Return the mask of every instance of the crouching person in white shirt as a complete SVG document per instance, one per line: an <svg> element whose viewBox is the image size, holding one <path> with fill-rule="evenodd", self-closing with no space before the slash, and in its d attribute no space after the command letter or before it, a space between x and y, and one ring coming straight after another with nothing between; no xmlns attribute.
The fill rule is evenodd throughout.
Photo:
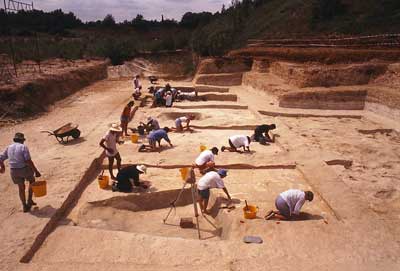
<svg viewBox="0 0 400 271"><path fill-rule="evenodd" d="M275 204L277 211L271 211L264 217L268 220L274 217L283 220L288 220L293 219L300 214L300 210L304 204L306 200L311 201L313 200L314 196L313 192L309 191L304 191L295 189L291 189L281 193L276 199Z"/></svg>
<svg viewBox="0 0 400 271"><path fill-rule="evenodd" d="M221 146L221 151L223 152L226 150L228 150L232 152L236 152L238 151L237 149L241 147L243 147L243 151L246 152L246 151L250 152L250 148L249 147L251 140L252 139L248 136L242 135L234 135L236 136L231 136L228 141L230 147Z"/></svg>
<svg viewBox="0 0 400 271"><path fill-rule="evenodd" d="M231 200L231 196L229 194L227 189L226 188L222 179L226 177L227 175L227 170L223 169L220 169L216 172L212 171L207 173L203 177L199 179L197 186L199 197L199 202L202 213L209 214L211 213L207 210L207 208L210 195L210 189L215 188L223 189L229 200Z"/></svg>

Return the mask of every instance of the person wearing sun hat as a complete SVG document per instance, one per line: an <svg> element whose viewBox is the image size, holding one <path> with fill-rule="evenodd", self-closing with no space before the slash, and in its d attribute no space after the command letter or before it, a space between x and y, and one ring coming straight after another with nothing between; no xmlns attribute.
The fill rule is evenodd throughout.
<svg viewBox="0 0 400 271"><path fill-rule="evenodd" d="M23 212L29 212L32 206L37 204L32 200L33 193L31 185L35 182L35 177L39 177L42 176L32 161L28 147L24 144L25 140L24 134L19 132L15 134L14 139L13 138L14 143L8 146L4 152L0 156L0 173L5 173L5 168L4 161L9 159L10 172L11 178L14 184L18 185L19 192L19 196L23 206ZM28 199L26 202L25 181L29 181L28 195Z"/></svg>
<svg viewBox="0 0 400 271"><path fill-rule="evenodd" d="M118 171L120 171L121 167L121 158L116 146L118 142L118 144L122 144L123 142L124 141L119 141L119 139L122 133L122 128L117 124L112 124L105 136L102 138L99 144L101 147L105 149L106 156L108 157L109 163L109 170L111 179L115 180L116 179L113 173L113 168L114 160L116 158Z"/></svg>
<svg viewBox="0 0 400 271"><path fill-rule="evenodd" d="M146 189L148 187L145 185L140 183L139 180L139 175L142 174L146 174L148 168L144 165L130 165L125 167L124 167L118 172L116 180L113 184L112 187L113 191L127 192L131 192L133 187L134 186L139 187L139 186Z"/></svg>
<svg viewBox="0 0 400 271"><path fill-rule="evenodd" d="M213 171L208 172L204 176L199 179L197 186L199 197L199 202L202 213L209 214L209 212L207 209L209 199L210 195L210 189L215 188L223 189L229 200L231 200L231 197L228 192L222 179L226 177L227 175L227 170L225 169L219 169L217 172Z"/></svg>

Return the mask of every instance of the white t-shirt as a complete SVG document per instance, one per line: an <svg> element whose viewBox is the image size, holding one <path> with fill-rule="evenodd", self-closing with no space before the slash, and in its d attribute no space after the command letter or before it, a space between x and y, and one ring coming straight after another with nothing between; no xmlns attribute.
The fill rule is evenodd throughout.
<svg viewBox="0 0 400 271"><path fill-rule="evenodd" d="M108 157L112 157L116 155L118 152L116 147L117 139L117 134L110 131L108 131L106 135L102 138L105 140L105 146L113 150L111 153L106 150L106 154Z"/></svg>
<svg viewBox="0 0 400 271"><path fill-rule="evenodd" d="M188 118L184 116L179 118L181 123L183 122L187 122Z"/></svg>
<svg viewBox="0 0 400 271"><path fill-rule="evenodd" d="M294 214L297 215L300 213L301 208L305 202L305 195L304 191L299 190L295 189L291 189L281 193L280 196L285 200L289 207L290 211L290 215Z"/></svg>
<svg viewBox="0 0 400 271"><path fill-rule="evenodd" d="M195 163L199 166L201 166L210 161L214 162L214 155L211 150L206 150L202 152L201 153L197 158L195 161Z"/></svg>
<svg viewBox="0 0 400 271"><path fill-rule="evenodd" d="M219 188L221 189L225 187L222 179L218 173L213 171L209 172L199 179L198 184L197 186L198 190L204 190L210 188Z"/></svg>
<svg viewBox="0 0 400 271"><path fill-rule="evenodd" d="M233 145L237 148L245 146L245 147L249 147L249 142L247 136L241 135L234 135L236 136L232 136L229 138Z"/></svg>

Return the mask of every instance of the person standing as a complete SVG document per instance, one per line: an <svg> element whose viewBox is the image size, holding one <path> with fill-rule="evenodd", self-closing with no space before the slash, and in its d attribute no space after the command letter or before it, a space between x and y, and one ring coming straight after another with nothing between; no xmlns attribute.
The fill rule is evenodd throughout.
<svg viewBox="0 0 400 271"><path fill-rule="evenodd" d="M128 125L128 124L131 119L131 110L134 105L134 102L132 101L130 101L124 108L122 113L120 119L122 130L122 134L126 136L129 136L128 131L127 133Z"/></svg>
<svg viewBox="0 0 400 271"><path fill-rule="evenodd" d="M102 148L104 148L109 161L109 171L111 179L116 180L116 178L113 173L113 167L114 161L116 158L118 171L120 171L121 167L121 158L116 146L117 143L122 145L123 141L119 141L120 135L122 134L122 130L118 124L112 124L111 128L109 130L106 134L101 140L99 144Z"/></svg>
<svg viewBox="0 0 400 271"><path fill-rule="evenodd" d="M26 139L25 138L23 133L16 133L13 139L14 143L8 146L4 152L0 156L0 173L5 173L5 166L4 161L9 159L10 172L11 178L14 184L18 185L19 192L19 196L23 206L23 212L29 212L32 206L37 205L32 199L33 193L32 189L32 185L35 181L35 177L40 177L41 175L32 160L30 154L28 147L24 143ZM26 200L25 181L29 181L28 194L28 200Z"/></svg>

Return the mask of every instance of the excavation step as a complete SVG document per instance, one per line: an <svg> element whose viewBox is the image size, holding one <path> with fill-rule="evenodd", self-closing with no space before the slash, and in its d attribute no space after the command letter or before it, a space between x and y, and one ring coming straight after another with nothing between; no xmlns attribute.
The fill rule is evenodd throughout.
<svg viewBox="0 0 400 271"><path fill-rule="evenodd" d="M242 81L243 73L233 73L231 74L215 74L199 75L196 80L196 84L210 85L221 86L237 86L242 84Z"/></svg>
<svg viewBox="0 0 400 271"><path fill-rule="evenodd" d="M249 107L244 105L226 104L198 104L201 102L197 103L195 104L197 105L183 105L177 104L179 105L174 104L174 108L183 109L224 109L243 110L247 110L248 108Z"/></svg>
<svg viewBox="0 0 400 271"><path fill-rule="evenodd" d="M349 112L337 114L339 113L337 113L321 112L319 109L319 113L313 113L293 112L283 111L279 112L273 111L266 111L260 110L259 113L263 115L275 117L282 117L307 118L311 118L315 117L320 118L346 118L361 119L362 117L363 112L361 111L360 110L360 114L350 114Z"/></svg>
<svg viewBox="0 0 400 271"><path fill-rule="evenodd" d="M334 110L363 110L365 106L365 102L367 95L367 90L355 90L351 89L347 90L316 90L304 90L295 91L284 94L279 97L279 106L286 108L317 109Z"/></svg>
<svg viewBox="0 0 400 271"><path fill-rule="evenodd" d="M229 92L229 88L223 87L214 86L196 85L195 88L196 91L201 92L215 92L224 93Z"/></svg>

